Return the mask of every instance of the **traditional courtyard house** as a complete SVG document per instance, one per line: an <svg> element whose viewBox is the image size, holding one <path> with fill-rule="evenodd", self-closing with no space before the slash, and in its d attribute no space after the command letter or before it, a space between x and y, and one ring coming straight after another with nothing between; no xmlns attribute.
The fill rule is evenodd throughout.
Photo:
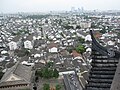
<svg viewBox="0 0 120 90"><path fill-rule="evenodd" d="M31 80L32 72L32 68L27 66L25 66L21 64L18 62L17 62L14 66L7 70L3 76L0 82L0 90L16 90L29 89L30 88Z"/></svg>

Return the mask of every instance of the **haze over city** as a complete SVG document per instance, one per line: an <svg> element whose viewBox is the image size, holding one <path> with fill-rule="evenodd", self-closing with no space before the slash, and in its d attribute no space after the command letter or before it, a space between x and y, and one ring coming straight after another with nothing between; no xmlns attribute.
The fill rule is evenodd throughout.
<svg viewBox="0 0 120 90"><path fill-rule="evenodd" d="M55 11L70 10L72 6L73 7L78 8L84 7L84 9L89 10L119 10L120 8L119 4L120 2L119 0L0 0L0 12L5 13L9 13L24 12L40 12Z"/></svg>
<svg viewBox="0 0 120 90"><path fill-rule="evenodd" d="M120 90L120 4L120 0L0 0L0 90Z"/></svg>

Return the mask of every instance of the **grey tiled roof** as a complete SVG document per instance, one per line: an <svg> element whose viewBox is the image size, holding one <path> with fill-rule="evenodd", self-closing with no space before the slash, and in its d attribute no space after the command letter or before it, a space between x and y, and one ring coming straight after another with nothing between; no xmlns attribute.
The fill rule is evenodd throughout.
<svg viewBox="0 0 120 90"><path fill-rule="evenodd" d="M5 81L12 75L14 75L20 78L21 78L21 80L11 81L10 82L12 82L14 85L17 81L18 82L24 83L22 82L26 83L24 82L29 83L30 83L32 73L31 69L33 68L20 64L18 61L15 65L8 70L6 72L3 76L0 82L0 86L4 83L9 84L7 83L10 83Z"/></svg>
<svg viewBox="0 0 120 90"><path fill-rule="evenodd" d="M27 84L28 83L23 80L19 80L17 81L13 81L15 82L11 81L5 82L0 83L0 87L4 86L15 85L23 84Z"/></svg>
<svg viewBox="0 0 120 90"><path fill-rule="evenodd" d="M31 74L32 74L31 69L30 67L20 64L19 63L13 73L14 74L24 79L25 81L30 82Z"/></svg>
<svg viewBox="0 0 120 90"><path fill-rule="evenodd" d="M33 35L30 35L26 37L26 40L28 40L32 41L33 39Z"/></svg>
<svg viewBox="0 0 120 90"><path fill-rule="evenodd" d="M14 37L12 40L12 41L17 42L18 42L21 36L17 35L19 36Z"/></svg>

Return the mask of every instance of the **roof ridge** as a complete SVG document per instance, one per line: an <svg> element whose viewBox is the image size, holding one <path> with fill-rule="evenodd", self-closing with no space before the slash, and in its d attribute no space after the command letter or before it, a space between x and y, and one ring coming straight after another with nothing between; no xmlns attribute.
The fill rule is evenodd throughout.
<svg viewBox="0 0 120 90"><path fill-rule="evenodd" d="M26 80L24 81L29 82L26 78L22 77L18 74L17 75L16 71L19 66L20 65L25 68L30 69L26 66L19 63L21 62L17 62L15 67L13 71L13 74L19 77L21 77L21 79Z"/></svg>
<svg viewBox="0 0 120 90"><path fill-rule="evenodd" d="M14 71L15 72L17 68L20 63L20 61L18 61L15 65L14 67L16 68L13 68L13 72L12 72L14 75Z"/></svg>
<svg viewBox="0 0 120 90"><path fill-rule="evenodd" d="M93 34L93 32L94 31L90 30L90 33L92 41L92 50L94 48L96 50L100 53L104 55L105 55L109 56L106 54L108 54L107 49L108 48L106 48L99 44L99 43L96 39Z"/></svg>
<svg viewBox="0 0 120 90"><path fill-rule="evenodd" d="M29 83L29 81L24 78L19 76L19 75L14 74L14 75L22 80L23 80Z"/></svg>
<svg viewBox="0 0 120 90"><path fill-rule="evenodd" d="M10 75L15 73L14 72L16 69L19 63L19 60L14 66L10 68L10 70L5 71L9 73L6 73L5 73L2 78L1 77L0 83L7 79L8 74Z"/></svg>

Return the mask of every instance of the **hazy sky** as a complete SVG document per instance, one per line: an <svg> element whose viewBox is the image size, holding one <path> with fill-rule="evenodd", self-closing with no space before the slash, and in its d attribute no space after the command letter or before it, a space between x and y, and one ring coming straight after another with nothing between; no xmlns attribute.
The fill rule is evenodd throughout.
<svg viewBox="0 0 120 90"><path fill-rule="evenodd" d="M103 10L120 10L120 0L0 0L0 12L6 13L7 12L12 12L10 13L19 12L43 12L50 11L65 10L70 10L72 6L73 7L78 8L84 7L84 9L91 10L89 9L94 10L94 9Z"/></svg>

